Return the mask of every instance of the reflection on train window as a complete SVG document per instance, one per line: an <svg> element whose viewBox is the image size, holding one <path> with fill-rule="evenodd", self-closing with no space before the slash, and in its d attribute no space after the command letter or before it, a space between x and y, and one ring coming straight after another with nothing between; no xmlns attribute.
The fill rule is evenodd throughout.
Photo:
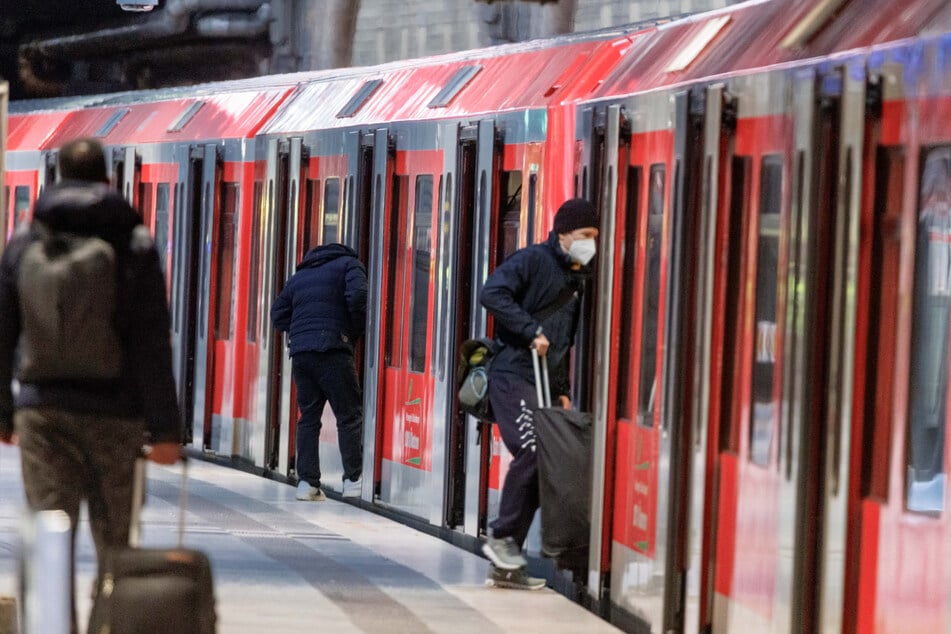
<svg viewBox="0 0 951 634"><path fill-rule="evenodd" d="M396 281L401 279L400 273L402 234L405 223L401 221L405 216L407 184L408 176L394 175L392 180L390 211L389 242L386 261L387 277L385 341L384 346L385 353L384 364L390 367L402 367L401 351L402 347L402 324L396 324L397 315L402 322L402 309L397 313L397 306L402 307L404 289L402 284L398 285Z"/></svg>
<svg viewBox="0 0 951 634"><path fill-rule="evenodd" d="M325 186L323 213L322 244L327 244L339 242L338 232L339 222L340 186L340 180L337 178L327 179Z"/></svg>
<svg viewBox="0 0 951 634"><path fill-rule="evenodd" d="M27 186L16 186L14 190L14 229L20 226L27 218L30 205L30 188Z"/></svg>
<svg viewBox="0 0 951 634"><path fill-rule="evenodd" d="M253 188L253 201L251 225L252 229L249 270L247 320L247 326L246 337L248 342L254 343L257 339L258 300L260 277L262 226L264 220L262 211L263 195L263 181L255 181Z"/></svg>
<svg viewBox="0 0 951 634"><path fill-rule="evenodd" d="M155 245L159 255L163 270L166 270L167 253L168 247L170 188L169 183L158 183L156 189L154 212L155 219L154 224L154 235Z"/></svg>
<svg viewBox="0 0 951 634"><path fill-rule="evenodd" d="M750 460L757 465L768 465L779 403L774 372L777 360L776 336L777 332L780 229L783 163L780 157L765 157L761 165L759 207L759 227L757 239L757 248L754 320L755 336L753 353L752 388L752 418L750 428Z"/></svg>
<svg viewBox="0 0 951 634"><path fill-rule="evenodd" d="M222 188L222 204L218 235L218 254L216 286L217 290L217 302L215 318L215 337L219 340L227 340L231 338L234 271L235 239L238 202L238 183L223 183Z"/></svg>
<svg viewBox="0 0 951 634"><path fill-rule="evenodd" d="M321 187L321 181L318 179L309 179L305 191L306 199L304 204L301 208L302 217L300 226L302 227L302 239L301 252L305 254L312 248L318 244L319 238L319 223L315 221L319 215L319 207Z"/></svg>
<svg viewBox="0 0 951 634"><path fill-rule="evenodd" d="M500 208L502 217L499 229L500 233L498 242L501 246L501 259L499 263L517 250L519 246L519 236L521 225L521 206L522 176L520 171L510 171L502 174L500 191L501 201Z"/></svg>
<svg viewBox="0 0 951 634"><path fill-rule="evenodd" d="M433 177L429 175L416 177L416 201L413 222L413 264L411 302L411 330L410 369L419 373L425 370L426 346L429 323L429 280L431 252L433 201Z"/></svg>
<svg viewBox="0 0 951 634"><path fill-rule="evenodd" d="M915 254L915 274L913 308L913 329L911 341L908 418L906 502L909 511L940 512L944 507L946 473L944 464L948 377L949 301L951 297L951 146L931 148L923 152Z"/></svg>
<svg viewBox="0 0 951 634"><path fill-rule="evenodd" d="M625 221L624 231L625 239L621 247L623 260L622 281L622 311L634 304L636 275L638 202L640 198L642 167L628 167L624 213ZM630 382L633 370L633 319L629 318L621 318L620 345L621 355L618 366L618 391L616 417L632 420L634 416L634 404L633 391Z"/></svg>
<svg viewBox="0 0 951 634"><path fill-rule="evenodd" d="M146 182L140 182L138 194L139 208L142 224L151 230L154 210L153 184Z"/></svg>
<svg viewBox="0 0 951 634"><path fill-rule="evenodd" d="M657 359L661 266L665 183L666 169L663 164L655 164L650 167L648 190L648 207L645 264L643 283L643 311L640 338L641 351L640 356L640 371L638 383L638 422L645 426L653 426L657 392L656 378L658 367Z"/></svg>

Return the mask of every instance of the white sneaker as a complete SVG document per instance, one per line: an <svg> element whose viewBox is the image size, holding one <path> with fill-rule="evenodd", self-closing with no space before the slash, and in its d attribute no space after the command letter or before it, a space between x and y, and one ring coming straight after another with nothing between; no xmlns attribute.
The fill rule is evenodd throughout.
<svg viewBox="0 0 951 634"><path fill-rule="evenodd" d="M326 500L326 496L320 488L311 486L307 481L302 480L297 484L296 495L296 499L306 501L322 501Z"/></svg>
<svg viewBox="0 0 951 634"><path fill-rule="evenodd" d="M359 498L362 493L362 477L354 481L345 479L343 482L342 497L347 498Z"/></svg>

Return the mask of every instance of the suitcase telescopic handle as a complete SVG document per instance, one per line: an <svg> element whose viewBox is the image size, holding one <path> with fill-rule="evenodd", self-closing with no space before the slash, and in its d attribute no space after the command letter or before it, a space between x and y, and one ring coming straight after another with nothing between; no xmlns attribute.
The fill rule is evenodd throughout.
<svg viewBox="0 0 951 634"><path fill-rule="evenodd" d="M540 356L536 348L531 347L537 397L540 408L547 408L551 407L551 400L547 360L547 356Z"/></svg>
<svg viewBox="0 0 951 634"><path fill-rule="evenodd" d="M129 545L133 547L139 547L141 540L141 509L144 502L147 458L143 455L136 459L133 482L133 497L130 518ZM177 539L177 544L179 548L183 547L185 519L187 504L188 457L183 452L181 456L182 472L182 479L179 493Z"/></svg>

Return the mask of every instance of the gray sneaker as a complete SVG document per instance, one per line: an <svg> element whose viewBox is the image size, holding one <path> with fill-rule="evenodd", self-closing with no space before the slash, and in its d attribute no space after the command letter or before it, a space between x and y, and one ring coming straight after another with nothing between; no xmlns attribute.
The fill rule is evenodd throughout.
<svg viewBox="0 0 951 634"><path fill-rule="evenodd" d="M482 547L482 551L491 562L497 567L506 570L515 570L524 567L527 563L525 559L521 554L519 546L512 537L496 538L490 536Z"/></svg>
<svg viewBox="0 0 951 634"><path fill-rule="evenodd" d="M505 570L491 564L486 582L486 585L491 587L530 590L538 590L544 588L546 584L546 579L532 577L527 574L524 568L520 568L516 570Z"/></svg>

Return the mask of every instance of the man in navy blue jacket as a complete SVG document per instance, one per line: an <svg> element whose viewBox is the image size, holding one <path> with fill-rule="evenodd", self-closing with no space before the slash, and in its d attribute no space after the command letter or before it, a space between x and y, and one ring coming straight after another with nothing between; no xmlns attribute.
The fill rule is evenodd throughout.
<svg viewBox="0 0 951 634"><path fill-rule="evenodd" d="M362 486L362 448L363 420L362 395L355 369L354 345L365 329L367 294L367 278L365 268L351 247L335 243L315 247L307 253L272 305L271 318L275 329L289 333L289 347L300 415L296 433L296 470L298 478L297 499L315 501L327 499L321 489L318 445L323 408L328 400L337 419L338 441L344 470L343 497L359 497Z"/></svg>
<svg viewBox="0 0 951 634"><path fill-rule="evenodd" d="M497 267L487 279L480 296L481 303L494 317L496 336L504 345L494 358L490 370L489 397L503 441L513 457L503 485L498 517L490 524L491 534L482 550L493 564L489 573L489 583L501 587L536 589L544 587L544 580L527 576L521 549L539 504L539 491L533 411L538 408L531 348L537 349L539 356L547 356L551 394L557 397L562 407L570 407L569 362L578 322L580 299L584 281L590 274L590 262L595 255L599 221L594 206L585 199L571 199L562 204L554 218L553 229L545 242L519 250Z"/></svg>

